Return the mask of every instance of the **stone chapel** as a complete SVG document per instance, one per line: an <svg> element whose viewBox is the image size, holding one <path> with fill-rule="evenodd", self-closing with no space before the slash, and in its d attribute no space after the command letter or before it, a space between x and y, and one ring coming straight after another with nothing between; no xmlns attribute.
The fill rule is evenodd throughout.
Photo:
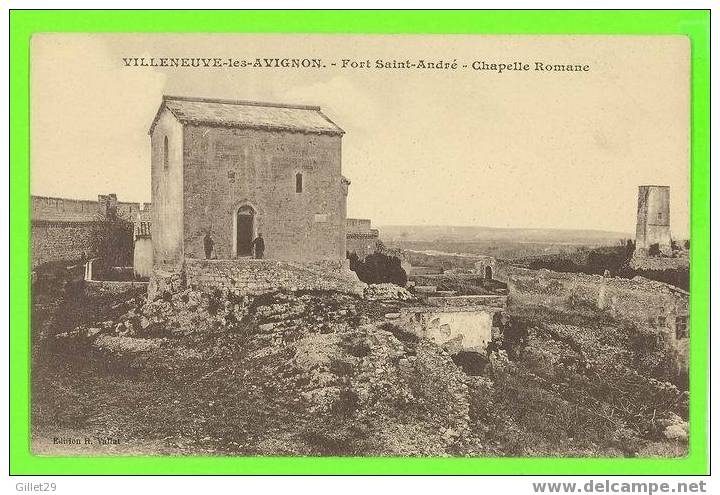
<svg viewBox="0 0 720 495"><path fill-rule="evenodd" d="M344 131L314 106L188 97L164 96L149 130L151 145L153 263L155 269L172 270L182 269L205 258L204 239L209 233L213 241L213 259L231 261L232 268L252 261L252 242L261 232L265 243L264 260L318 266L346 267L346 203L349 181L342 176L341 143Z"/></svg>

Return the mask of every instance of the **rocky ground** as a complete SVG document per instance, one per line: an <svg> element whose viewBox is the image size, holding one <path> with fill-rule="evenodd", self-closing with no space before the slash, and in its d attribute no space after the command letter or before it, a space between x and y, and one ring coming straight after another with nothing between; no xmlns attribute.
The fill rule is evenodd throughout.
<svg viewBox="0 0 720 495"><path fill-rule="evenodd" d="M188 289L144 305L140 297L126 301L127 311L118 317L61 333L41 350L64 358L62 369L38 379L33 392L36 422L80 427L131 442L135 439L160 439L174 446L194 444L202 450L220 453L330 455L445 455L462 453L469 433L467 379L444 350L388 324L383 315L396 311L403 301L368 301L355 296L333 293L278 293L253 298L220 292L210 293ZM45 366L36 358L36 376L42 376Z"/></svg>
<svg viewBox="0 0 720 495"><path fill-rule="evenodd" d="M118 440L112 452L238 455L377 455L424 456L573 455L588 456L685 455L687 434L687 396L673 384L650 378L648 359L633 351L631 331L606 318L575 311L552 313L536 308L510 308L515 324L502 341L494 342L487 355L449 355L446 350L395 325L384 316L414 302L404 289L370 287L366 298L332 292L279 292L255 297L241 296L227 292L180 289L148 303L139 293L89 301L78 288L63 287L56 300L35 297L32 393L33 445L37 452L54 452L52 437L93 436ZM75 305L86 309L82 317L69 317ZM61 447L62 452L75 452L73 445Z"/></svg>

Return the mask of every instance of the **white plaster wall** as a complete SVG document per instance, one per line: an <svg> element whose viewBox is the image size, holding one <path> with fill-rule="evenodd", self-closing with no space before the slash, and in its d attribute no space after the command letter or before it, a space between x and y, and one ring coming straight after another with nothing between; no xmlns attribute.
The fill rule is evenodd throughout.
<svg viewBox="0 0 720 495"><path fill-rule="evenodd" d="M151 239L146 237L136 238L134 246L134 258L133 263L135 275L139 277L149 277L152 275L153 259L153 248Z"/></svg>
<svg viewBox="0 0 720 495"><path fill-rule="evenodd" d="M459 343L462 350L471 351L484 351L492 337L492 311L457 311L427 312L417 313L414 318L414 325L416 330L422 337L430 339L440 345L450 341L455 341Z"/></svg>

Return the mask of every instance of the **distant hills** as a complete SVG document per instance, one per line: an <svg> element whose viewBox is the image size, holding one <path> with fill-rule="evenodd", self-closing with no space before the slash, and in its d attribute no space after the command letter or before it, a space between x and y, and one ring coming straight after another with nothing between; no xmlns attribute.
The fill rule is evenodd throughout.
<svg viewBox="0 0 720 495"><path fill-rule="evenodd" d="M429 226L407 225L383 225L378 227L381 239L386 242L406 242L429 241L458 242L481 242L494 241L518 243L538 243L584 245L615 245L622 239L633 239L635 233L593 230L557 229L499 228L468 226Z"/></svg>

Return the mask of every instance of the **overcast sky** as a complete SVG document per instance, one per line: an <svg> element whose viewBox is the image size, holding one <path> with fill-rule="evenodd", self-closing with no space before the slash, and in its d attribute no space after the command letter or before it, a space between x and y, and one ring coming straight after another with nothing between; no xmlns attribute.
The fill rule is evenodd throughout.
<svg viewBox="0 0 720 495"><path fill-rule="evenodd" d="M150 143L147 131L164 94L321 105L324 112L347 132L343 139L343 174L351 180L348 216L371 218L375 224L435 224L509 227L601 229L634 233L638 184L671 185L671 220L673 233L680 238L688 233L689 119L689 46L685 37L375 36L200 35L97 35L51 34L33 36L31 162L33 194L88 199L111 191L126 201L150 201ZM141 68L124 66L123 57L232 57L238 60L280 57L321 58L326 69ZM446 61L471 66L473 61L530 63L531 70L498 73L461 67L457 70L341 70L342 59L377 60ZM533 70L535 62L589 64L588 72L545 72Z"/></svg>

